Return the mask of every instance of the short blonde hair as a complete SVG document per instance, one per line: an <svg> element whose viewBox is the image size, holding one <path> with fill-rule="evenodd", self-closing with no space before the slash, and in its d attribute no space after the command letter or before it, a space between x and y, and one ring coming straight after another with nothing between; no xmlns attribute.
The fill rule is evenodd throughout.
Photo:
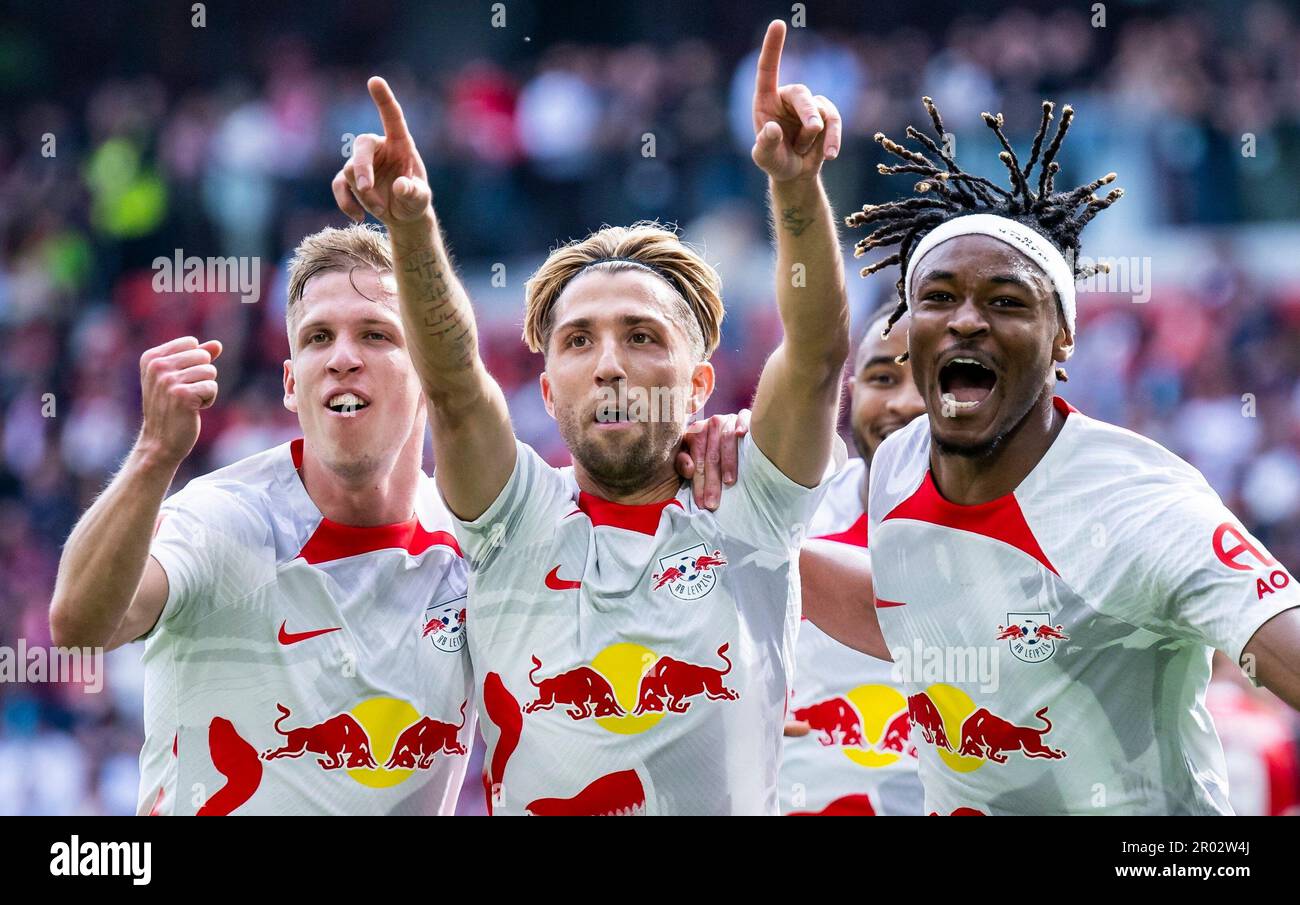
<svg viewBox="0 0 1300 905"><path fill-rule="evenodd" d="M366 224L354 224L344 228L327 227L304 238L297 247L288 265L289 284L286 311L286 327L290 329L290 338L292 347L292 325L309 280L320 273L332 271L349 271L356 267L369 268L381 274L393 272L393 262L387 234L382 230Z"/></svg>
<svg viewBox="0 0 1300 905"><path fill-rule="evenodd" d="M581 240L576 240L554 250L526 283L523 339L533 352L546 352L553 327L554 305L566 286L583 271L591 268L606 272L647 269L665 280L682 300L677 313L699 359L704 361L717 348L724 311L719 274L695 250L680 240L675 232L656 222L638 222L629 227L605 227Z"/></svg>

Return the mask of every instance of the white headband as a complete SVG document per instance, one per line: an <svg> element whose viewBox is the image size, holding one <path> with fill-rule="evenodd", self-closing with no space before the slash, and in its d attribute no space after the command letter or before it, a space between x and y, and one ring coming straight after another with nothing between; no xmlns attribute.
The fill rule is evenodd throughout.
<svg viewBox="0 0 1300 905"><path fill-rule="evenodd" d="M1076 314L1075 279L1072 270L1061 253L1040 233L1016 221L997 215L980 213L964 215L945 222L928 233L910 254L905 283L909 298L912 293L912 282L917 266L926 253L942 242L964 235L986 235L1003 242L1025 255L1040 267L1050 280L1059 298L1070 332L1074 334Z"/></svg>

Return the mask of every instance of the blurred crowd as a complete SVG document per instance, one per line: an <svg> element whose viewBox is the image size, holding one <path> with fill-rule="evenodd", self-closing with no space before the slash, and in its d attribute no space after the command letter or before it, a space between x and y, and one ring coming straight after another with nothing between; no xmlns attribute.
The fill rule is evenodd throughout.
<svg viewBox="0 0 1300 905"><path fill-rule="evenodd" d="M229 30L247 64L212 72L213 36L172 26L165 42L145 27L120 49L121 25L77 32L78 47L56 46L56 32L29 22L4 30L0 127L0 644L48 644L47 611L62 541L129 449L138 428L138 355L177 334L222 339L221 397L177 483L296 436L296 421L281 405L285 260L302 235L343 220L328 187L357 133L380 130L364 77L379 71L394 85L427 163L440 215L481 316L485 359L506 390L519 434L558 464L565 452L541 405L535 379L541 364L519 342L524 279L551 246L603 224L655 218L676 222L721 270L728 305L712 413L745 406L766 353L779 341L762 181L749 160L752 75L762 17L731 26L670 29L645 42L632 25L594 40L527 41L516 27L508 53L482 10L479 32L465 26L436 53L401 42L376 44L366 65L331 53L345 24L323 15L289 31ZM1198 226L1224 237L1240 224L1300 225L1300 15L1278 4L1212 5L1196 13L1138 12L1114 2L1102 28L1087 10L1009 9L980 14L977 3L942 24L835 19L822 27L792 30L782 74L834 99L846 120L846 144L825 178L838 211L898 196L911 181L877 175L877 129L899 139L906 124L923 125L922 93L939 103L964 167L1002 181L996 143L978 113L1003 110L1013 143L1029 143L1043 96L1073 103L1079 111L1057 185L1074 185L1116 169L1130 195L1096 222L1115 254L1127 238ZM1084 412L1149 435L1191 461L1284 564L1300 565L1300 282L1264 280L1225 238L1193 274L1157 281L1145 305L1119 295L1083 295L1079 344L1063 394ZM0 684L0 813L132 812L141 729L139 649L110 654L105 693L89 696L72 686ZM246 305L232 292L155 292L153 259L184 255L257 257L263 265L260 300ZM893 292L893 276L849 281L857 320ZM48 76L55 53L85 55L79 79ZM723 4L697 4L706 18Z"/></svg>

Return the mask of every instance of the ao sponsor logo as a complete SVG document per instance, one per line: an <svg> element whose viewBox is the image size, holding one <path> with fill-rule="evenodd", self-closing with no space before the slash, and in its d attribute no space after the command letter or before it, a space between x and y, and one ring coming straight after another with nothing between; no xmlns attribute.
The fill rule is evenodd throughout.
<svg viewBox="0 0 1300 905"><path fill-rule="evenodd" d="M1290 575L1249 539L1239 527L1230 522L1224 522L1215 529L1212 539L1212 547L1216 556L1223 564L1236 571L1253 572L1268 571L1267 576L1256 578L1257 600L1288 587L1292 580Z"/></svg>
<svg viewBox="0 0 1300 905"><path fill-rule="evenodd" d="M74 834L68 842L56 842L51 847L50 871L52 876L130 876L135 886L149 885L151 879L151 842L106 842L80 841L80 837Z"/></svg>

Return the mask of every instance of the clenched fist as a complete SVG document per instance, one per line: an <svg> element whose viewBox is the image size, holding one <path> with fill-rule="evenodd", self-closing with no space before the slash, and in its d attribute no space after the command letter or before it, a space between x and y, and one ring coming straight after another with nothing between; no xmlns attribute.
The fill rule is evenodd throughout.
<svg viewBox="0 0 1300 905"><path fill-rule="evenodd" d="M199 344L195 337L189 336L175 339L147 351L140 358L143 420L139 443L140 448L164 462L177 465L193 450L200 431L200 411L214 404L218 393L217 370L213 362L221 354L222 346L216 339Z"/></svg>

